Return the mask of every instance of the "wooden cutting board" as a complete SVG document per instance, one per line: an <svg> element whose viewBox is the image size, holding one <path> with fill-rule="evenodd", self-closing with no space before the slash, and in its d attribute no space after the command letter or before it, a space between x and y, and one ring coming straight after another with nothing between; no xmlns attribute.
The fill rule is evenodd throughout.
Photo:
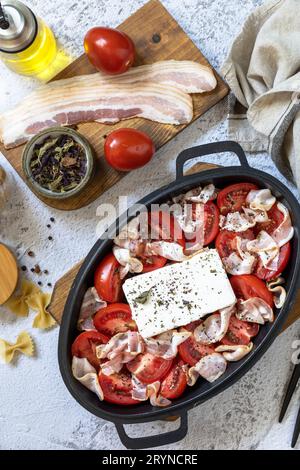
<svg viewBox="0 0 300 470"><path fill-rule="evenodd" d="M174 59L179 60L193 60L205 65L209 65L207 60L179 25L158 0L151 0L119 26L120 30L127 33L134 41L137 53L135 65L153 63L162 60ZM63 201L56 201L37 195L44 203L55 208L63 210L73 210L88 205L123 177L124 173L118 172L107 165L103 156L103 147L105 136L115 129L122 127L130 127L142 130L150 135L158 149L184 129L187 125L174 126L161 124L140 118L135 118L113 125L105 125L93 122L77 125L78 130L87 138L94 147L97 157L97 170L93 181L81 194ZM194 113L193 121L198 118L219 101L228 93L228 87L220 77L216 74L218 82L216 89L208 93L193 95ZM56 78L60 79L95 72L94 68L89 63L87 57L83 54L59 74ZM6 150L0 144L0 150L24 180L21 157L24 145L14 149Z"/></svg>
<svg viewBox="0 0 300 470"><path fill-rule="evenodd" d="M59 324L60 324L68 294L75 278L84 260L78 263L63 276L63 277L58 280L54 287L52 296L50 304L48 309L51 314ZM294 322L300 318L300 289L297 294L297 297L294 305L283 328L283 331ZM202 163L197 163L184 173L188 175L200 172L209 169L219 166L214 164Z"/></svg>

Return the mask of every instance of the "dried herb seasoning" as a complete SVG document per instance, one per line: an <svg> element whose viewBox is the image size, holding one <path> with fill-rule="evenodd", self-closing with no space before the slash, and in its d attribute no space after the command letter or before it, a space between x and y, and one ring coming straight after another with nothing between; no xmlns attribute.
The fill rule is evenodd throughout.
<svg viewBox="0 0 300 470"><path fill-rule="evenodd" d="M87 160L84 147L67 134L63 134L58 137L54 138L50 136L34 147L33 154L30 163L30 168L32 176L37 183L44 188L54 192L60 193L69 191L78 186L86 175L87 167Z"/></svg>

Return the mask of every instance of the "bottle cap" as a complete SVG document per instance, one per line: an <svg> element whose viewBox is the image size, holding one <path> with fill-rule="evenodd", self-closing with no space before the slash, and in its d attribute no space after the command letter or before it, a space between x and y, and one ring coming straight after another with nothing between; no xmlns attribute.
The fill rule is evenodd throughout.
<svg viewBox="0 0 300 470"><path fill-rule="evenodd" d="M8 53L16 53L26 49L33 43L37 33L37 21L35 16L31 10L24 4L18 0L5 0L0 3L0 51Z"/></svg>

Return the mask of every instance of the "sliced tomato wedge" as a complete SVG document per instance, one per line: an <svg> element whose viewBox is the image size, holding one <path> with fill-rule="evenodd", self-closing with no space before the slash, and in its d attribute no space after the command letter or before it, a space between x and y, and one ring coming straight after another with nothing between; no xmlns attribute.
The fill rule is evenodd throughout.
<svg viewBox="0 0 300 470"><path fill-rule="evenodd" d="M210 354L214 353L214 349L212 346L206 345L196 341L195 337L192 335L185 341L178 346L178 351L180 356L183 361L191 366L193 366L203 357ZM180 328L180 331L189 330L187 331L192 331L202 322L200 321L198 322L193 322L185 327Z"/></svg>
<svg viewBox="0 0 300 470"><path fill-rule="evenodd" d="M143 265L143 273L149 272L160 268L164 266L166 264L167 260L167 259L161 256L157 255L152 255L154 256L147 257L142 259Z"/></svg>
<svg viewBox="0 0 300 470"><path fill-rule="evenodd" d="M166 376L170 369L172 365L173 359L164 359L160 357L153 355L149 353L144 354L140 354L134 359L127 364L127 369L131 372L143 383L149 384L161 379L162 377Z"/></svg>
<svg viewBox="0 0 300 470"><path fill-rule="evenodd" d="M122 281L120 275L119 270L121 266L116 259L113 253L108 253L100 263L97 268L95 272L94 279L94 285L100 297L104 300L108 302L119 302L123 300Z"/></svg>
<svg viewBox="0 0 300 470"><path fill-rule="evenodd" d="M185 240L183 232L181 228L176 220L173 215L168 212L162 211L153 211L148 213L148 220L150 231L150 238L153 240L162 240L172 242L176 242L185 248Z"/></svg>
<svg viewBox="0 0 300 470"><path fill-rule="evenodd" d="M130 375L126 369L119 373L108 376L100 372L99 375L99 383L104 395L104 400L111 403L122 405L131 405L141 403L141 401L136 400L132 398L132 386L131 373Z"/></svg>
<svg viewBox="0 0 300 470"><path fill-rule="evenodd" d="M86 331L80 334L77 337L73 343L71 351L73 356L80 358L86 358L95 369L98 370L100 362L96 355L96 346L102 344L106 344L109 340L109 338L100 332L91 330L92 331Z"/></svg>
<svg viewBox="0 0 300 470"><path fill-rule="evenodd" d="M134 320L132 319L131 310L128 304L122 303L115 303L107 306L99 310L94 317L93 321L96 329L100 332L110 337L114 336L115 334L128 331L128 330L135 331L137 330L137 326Z"/></svg>
<svg viewBox="0 0 300 470"><path fill-rule="evenodd" d="M280 248L279 256L278 260L277 269L273 271L265 268L261 260L259 262L255 273L257 277L265 281L269 281L274 279L276 278L283 272L287 265L289 261L291 253L291 246L290 242L288 242Z"/></svg>
<svg viewBox="0 0 300 470"><path fill-rule="evenodd" d="M246 345L250 343L251 338L257 335L259 331L259 325L255 323L252 323L240 320L233 315L230 319L229 326L226 335L222 338L221 343L225 345L235 345L237 344L242 345Z"/></svg>
<svg viewBox="0 0 300 470"><path fill-rule="evenodd" d="M270 234L279 226L282 221L283 221L284 217L283 213L278 209L277 204L274 204L271 209L267 212L269 220L266 222L257 223L254 228L256 234L263 230Z"/></svg>
<svg viewBox="0 0 300 470"><path fill-rule="evenodd" d="M219 192L217 199L217 204L220 211L222 215L226 215L230 212L240 211L245 204L248 193L252 190L256 190L259 188L255 184L243 182L244 183L239 183L228 186Z"/></svg>
<svg viewBox="0 0 300 470"><path fill-rule="evenodd" d="M169 372L162 382L161 386L160 393L163 397L170 399L175 399L181 396L185 390L187 386L187 381L186 374L183 369L184 362L180 360L176 360L173 365Z"/></svg>
<svg viewBox="0 0 300 470"><path fill-rule="evenodd" d="M204 246L208 245L214 240L217 235L219 231L219 210L215 204L211 201L208 201L204 206ZM195 209L196 205L194 202L193 207L193 220L196 220L196 211ZM197 238L197 234L194 239L189 240L189 243L193 243Z"/></svg>
<svg viewBox="0 0 300 470"><path fill-rule="evenodd" d="M247 231L237 233L226 230L221 230L218 235L216 239L215 245L218 252L221 258L227 257L233 252L237 250L236 243L236 237L239 236L240 238L252 240L255 238L254 233L252 229L245 230Z"/></svg>
<svg viewBox="0 0 300 470"><path fill-rule="evenodd" d="M248 274L250 275L236 275L231 277L230 280L232 287L237 298L241 298L245 300L254 297L258 297L262 299L272 307L274 303L272 294L267 288L265 284L262 280L258 278L254 275Z"/></svg>

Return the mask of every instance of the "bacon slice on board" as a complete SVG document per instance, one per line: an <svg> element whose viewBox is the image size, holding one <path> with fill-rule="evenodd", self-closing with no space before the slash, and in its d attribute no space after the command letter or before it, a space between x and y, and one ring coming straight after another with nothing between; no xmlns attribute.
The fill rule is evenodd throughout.
<svg viewBox="0 0 300 470"><path fill-rule="evenodd" d="M193 115L193 108L192 99L186 92L200 92L212 90L216 85L216 79L210 69L194 62L184 61L165 61L150 65L136 67L120 77L107 77L99 73L69 78L52 82L41 87L28 96L12 110L0 115L0 139L8 149L20 145L44 129L55 126L73 125L81 122L96 121L109 124L133 117L140 117L167 124L173 124L177 125L191 122Z"/></svg>

